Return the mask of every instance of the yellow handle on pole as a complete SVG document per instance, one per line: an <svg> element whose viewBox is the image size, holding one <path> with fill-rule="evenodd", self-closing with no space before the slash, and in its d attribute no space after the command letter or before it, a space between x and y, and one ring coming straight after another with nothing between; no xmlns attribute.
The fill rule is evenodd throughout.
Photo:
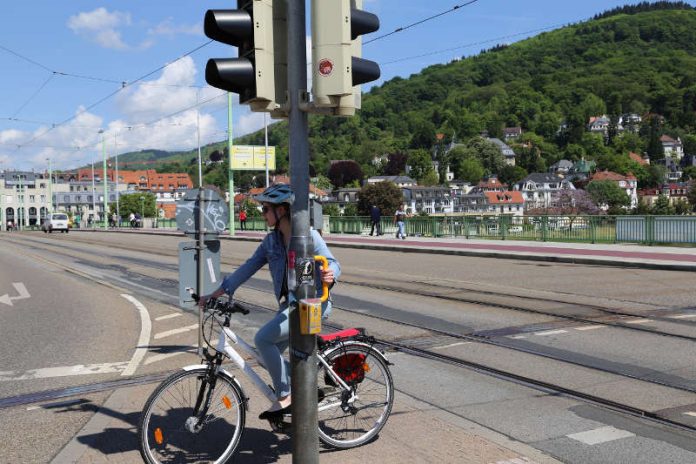
<svg viewBox="0 0 696 464"><path fill-rule="evenodd" d="M324 302L328 300L329 296L329 284L322 281L322 292L321 301ZM327 258L321 255L315 255L314 258L315 261L321 262L324 269L328 269L329 264Z"/></svg>

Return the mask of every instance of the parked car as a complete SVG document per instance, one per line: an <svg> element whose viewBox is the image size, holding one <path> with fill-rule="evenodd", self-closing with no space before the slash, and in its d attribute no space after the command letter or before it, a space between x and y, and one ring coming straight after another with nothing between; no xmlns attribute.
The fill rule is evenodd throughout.
<svg viewBox="0 0 696 464"><path fill-rule="evenodd" d="M51 233L54 231L60 231L65 233L69 233L69 219L67 214L63 213L49 213L44 220L41 227L45 233Z"/></svg>

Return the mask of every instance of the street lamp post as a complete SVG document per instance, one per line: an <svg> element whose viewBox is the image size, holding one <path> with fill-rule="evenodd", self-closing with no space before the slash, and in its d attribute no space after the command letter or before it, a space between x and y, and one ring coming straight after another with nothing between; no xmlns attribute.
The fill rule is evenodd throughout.
<svg viewBox="0 0 696 464"><path fill-rule="evenodd" d="M22 179L23 181L23 175L18 173L19 185L19 195L18 193L19 201L19 207L17 217L17 221L19 226L19 230L22 231L23 229L23 223L25 216L24 205L25 205L23 184Z"/></svg>
<svg viewBox="0 0 696 464"><path fill-rule="evenodd" d="M107 175L106 150L105 147L105 133L103 129L100 129L99 133L102 135L102 146L103 168L103 173L104 195L104 207L103 211L104 217L104 229L108 231L108 223L107 219L108 211L108 198Z"/></svg>
<svg viewBox="0 0 696 464"><path fill-rule="evenodd" d="M94 156L92 159L92 177L91 175L92 183L92 226L95 227L96 219L96 196L95 179L95 175Z"/></svg>
<svg viewBox="0 0 696 464"><path fill-rule="evenodd" d="M47 157L48 165L48 172L49 176L48 183L48 190L49 204L48 213L52 213L53 211L53 207L52 186L52 168L51 159Z"/></svg>

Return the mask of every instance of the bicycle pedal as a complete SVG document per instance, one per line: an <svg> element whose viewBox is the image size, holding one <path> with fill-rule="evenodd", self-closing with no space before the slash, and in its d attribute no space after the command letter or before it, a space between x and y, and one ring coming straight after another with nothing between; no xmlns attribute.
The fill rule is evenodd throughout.
<svg viewBox="0 0 696 464"><path fill-rule="evenodd" d="M280 418L274 418L268 420L271 427L274 432L279 433L289 433L292 426L291 422L287 422L283 420L284 419Z"/></svg>

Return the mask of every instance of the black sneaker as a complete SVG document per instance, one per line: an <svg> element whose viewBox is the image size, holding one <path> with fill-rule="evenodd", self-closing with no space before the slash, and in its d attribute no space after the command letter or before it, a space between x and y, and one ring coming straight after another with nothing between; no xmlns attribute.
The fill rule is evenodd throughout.
<svg viewBox="0 0 696 464"><path fill-rule="evenodd" d="M268 410L264 412L259 415L259 419L264 420L269 420L279 418L287 414L291 414L291 405L287 406L287 407L277 410L272 411Z"/></svg>

